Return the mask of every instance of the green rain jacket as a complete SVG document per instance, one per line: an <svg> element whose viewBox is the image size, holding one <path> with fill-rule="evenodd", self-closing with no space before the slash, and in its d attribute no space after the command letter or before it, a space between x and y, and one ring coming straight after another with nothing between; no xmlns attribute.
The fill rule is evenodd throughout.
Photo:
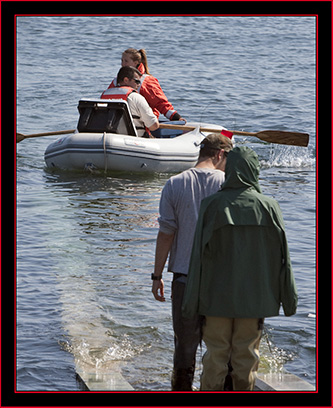
<svg viewBox="0 0 333 408"><path fill-rule="evenodd" d="M183 304L183 316L192 317L196 314L208 316L216 316L232 318L261 318L278 315L281 303L286 317L295 314L297 305L297 292L293 274L281 211L277 202L273 199L262 195L259 183L259 162L256 153L248 147L238 147L228 153L225 182L219 192L203 200L201 204L193 245L188 277Z"/></svg>

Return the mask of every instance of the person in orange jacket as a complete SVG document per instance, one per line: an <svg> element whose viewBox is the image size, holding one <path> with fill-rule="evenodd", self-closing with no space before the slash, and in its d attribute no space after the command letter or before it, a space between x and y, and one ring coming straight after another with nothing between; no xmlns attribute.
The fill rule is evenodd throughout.
<svg viewBox="0 0 333 408"><path fill-rule="evenodd" d="M138 89L139 93L144 96L154 113L158 118L160 113L162 114L171 121L180 120L186 121L174 108L165 95L157 79L151 75L149 71L146 53L144 49L137 50L133 48L129 48L123 52L121 61L122 67L127 66L131 66L137 68L142 75L141 79L141 83ZM112 88L117 86L117 80L115 77L107 89Z"/></svg>

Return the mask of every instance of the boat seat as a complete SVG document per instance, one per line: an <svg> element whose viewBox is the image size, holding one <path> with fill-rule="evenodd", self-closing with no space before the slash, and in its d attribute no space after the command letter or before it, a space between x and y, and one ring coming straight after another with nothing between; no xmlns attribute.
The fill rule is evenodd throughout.
<svg viewBox="0 0 333 408"><path fill-rule="evenodd" d="M127 102L123 100L91 99L81 99L79 102L78 108L80 115L77 128L80 133L102 133L106 132L109 133L124 134L132 136L137 136L137 134Z"/></svg>
<svg viewBox="0 0 333 408"><path fill-rule="evenodd" d="M182 134L183 134L184 131L183 130L175 129L162 129L160 128L154 131L151 131L151 134L156 138L173 138ZM162 122L161 120L161 123L166 123L174 125L184 125L185 123L185 121L166 121Z"/></svg>

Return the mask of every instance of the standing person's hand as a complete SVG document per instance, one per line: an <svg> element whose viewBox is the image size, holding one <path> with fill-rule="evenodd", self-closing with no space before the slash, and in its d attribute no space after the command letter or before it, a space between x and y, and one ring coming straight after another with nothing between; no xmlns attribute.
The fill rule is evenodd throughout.
<svg viewBox="0 0 333 408"><path fill-rule="evenodd" d="M152 292L156 300L163 302L165 301L164 292L164 283L162 279L160 280L154 280L152 286Z"/></svg>

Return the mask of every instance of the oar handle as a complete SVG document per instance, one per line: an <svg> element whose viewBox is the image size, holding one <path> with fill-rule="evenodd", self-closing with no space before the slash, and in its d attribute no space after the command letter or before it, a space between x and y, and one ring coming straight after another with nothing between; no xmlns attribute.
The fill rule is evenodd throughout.
<svg viewBox="0 0 333 408"><path fill-rule="evenodd" d="M230 132L236 135L245 136L252 136L257 137L258 135L258 133L251 132L232 130Z"/></svg>
<svg viewBox="0 0 333 408"><path fill-rule="evenodd" d="M189 131L194 130L198 127L186 125L182 125L168 124L160 123L159 126L159 128L164 129L171 129ZM216 133L220 133L222 130L222 126L220 129L212 128L200 127L200 131L207 132Z"/></svg>
<svg viewBox="0 0 333 408"><path fill-rule="evenodd" d="M190 131L196 129L196 127L194 126L183 125L169 124L160 123L159 126L162 129L174 129L179 130ZM200 126L200 131L212 133L221 133L222 129L222 126L220 129L203 127ZM234 130L230 131L230 132L237 135L250 136L255 136L258 134L257 133L241 131L232 131Z"/></svg>

